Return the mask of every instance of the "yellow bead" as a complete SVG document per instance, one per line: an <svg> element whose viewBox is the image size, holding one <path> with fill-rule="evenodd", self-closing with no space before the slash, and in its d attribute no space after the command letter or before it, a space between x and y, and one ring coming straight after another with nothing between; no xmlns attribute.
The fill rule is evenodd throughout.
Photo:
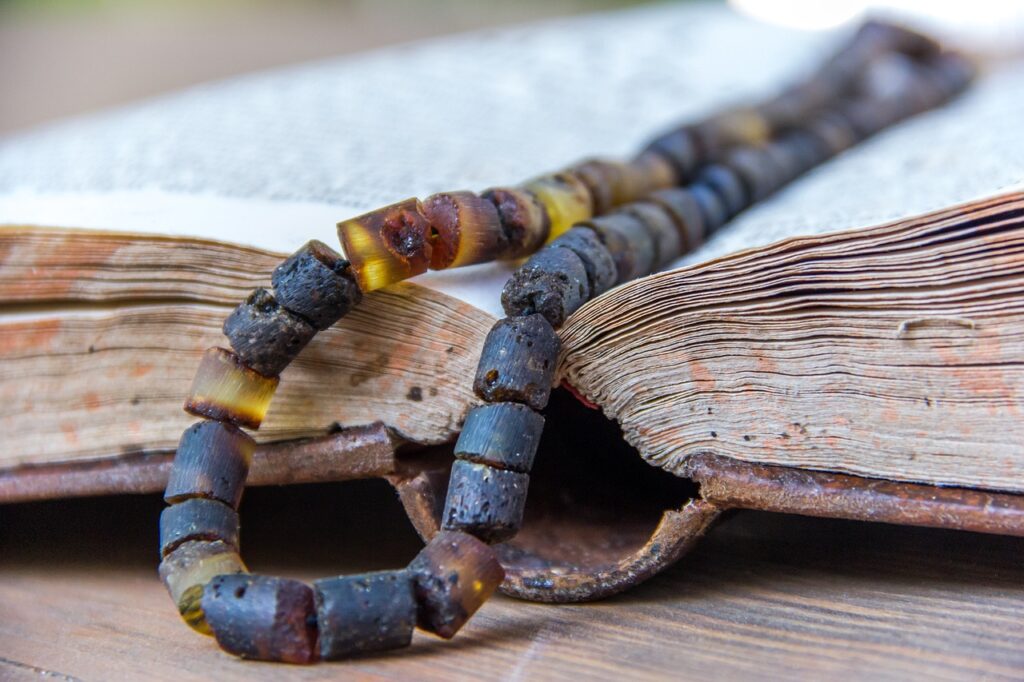
<svg viewBox="0 0 1024 682"><path fill-rule="evenodd" d="M561 235L575 224L588 219L593 215L592 201L586 185L575 175L568 173L558 173L536 179L523 185L523 187L533 193L545 207L550 220L549 242Z"/></svg>
<svg viewBox="0 0 1024 682"><path fill-rule="evenodd" d="M252 429L258 429L267 411L279 381L278 377L266 377L245 366L235 354L225 349L214 347L206 351L194 378L184 409L191 414L221 421L226 421Z"/></svg>
<svg viewBox="0 0 1024 682"><path fill-rule="evenodd" d="M222 541L191 541L183 544L168 555L160 564L159 575L184 621L198 632L208 635L212 634L203 614L201 603L204 586L214 577L227 574L248 573L247 569L238 553Z"/></svg>
<svg viewBox="0 0 1024 682"><path fill-rule="evenodd" d="M430 226L417 199L412 198L339 223L338 228L339 238L346 258L349 262L362 292L371 291L426 272L431 260Z"/></svg>

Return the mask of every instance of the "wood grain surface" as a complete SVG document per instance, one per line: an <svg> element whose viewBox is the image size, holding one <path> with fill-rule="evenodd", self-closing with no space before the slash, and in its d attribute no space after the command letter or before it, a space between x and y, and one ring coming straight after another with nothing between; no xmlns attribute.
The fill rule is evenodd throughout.
<svg viewBox="0 0 1024 682"><path fill-rule="evenodd" d="M156 577L156 522L161 506L158 496L120 497L0 506L0 680L58 679L277 680L285 672L294 679L611 679L1023 679L1024 668L1024 539L757 513L735 513L716 528L674 568L626 594L595 604L548 606L495 597L451 643L417 634L413 647L398 654L302 668L238 662L181 624ZM399 566L421 546L388 486L379 480L250 490L243 508L246 557L253 570L309 579L337 572Z"/></svg>

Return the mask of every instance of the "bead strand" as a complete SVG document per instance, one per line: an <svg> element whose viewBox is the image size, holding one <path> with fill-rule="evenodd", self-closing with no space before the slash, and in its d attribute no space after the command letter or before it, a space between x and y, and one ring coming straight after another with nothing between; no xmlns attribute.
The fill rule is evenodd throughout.
<svg viewBox="0 0 1024 682"><path fill-rule="evenodd" d="M942 52L926 37L883 24L869 23L812 78L758 107L742 108L659 135L631 162L591 160L513 188L435 194L421 202L411 198L339 224L339 233L348 261L320 242L309 242L274 270L271 291L259 287L225 320L224 333L232 350L216 347L205 352L184 406L189 413L204 418L184 431L175 457L160 523L160 575L186 624L215 639L225 651L247 659L304 663L408 646L415 626L445 638L452 638L499 586L505 574L490 544L509 540L521 527L531 468L544 426L543 415L555 376L560 343L556 330L581 305L618 284L653 272L698 246L729 219L803 173L889 125L948 100L969 84L973 70L961 56ZM249 574L240 556L238 509L256 442L241 429L259 429L281 373L318 332L330 327L360 302L363 293L424 271L530 255L502 289L505 315L488 333L472 387L483 403L470 409L457 442L441 530L405 569L329 578L307 585L295 580Z"/></svg>

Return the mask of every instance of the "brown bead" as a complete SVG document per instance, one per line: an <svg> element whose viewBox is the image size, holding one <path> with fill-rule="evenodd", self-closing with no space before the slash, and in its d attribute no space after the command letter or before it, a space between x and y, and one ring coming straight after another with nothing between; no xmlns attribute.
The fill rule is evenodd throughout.
<svg viewBox="0 0 1024 682"><path fill-rule="evenodd" d="M228 339L232 348L244 364L265 376L276 376L287 367L315 335L317 330L309 322L279 305L273 295L265 289L258 288L228 316L223 325L223 332Z"/></svg>
<svg viewBox="0 0 1024 682"><path fill-rule="evenodd" d="M267 377L246 366L233 352L215 347L206 351L197 370L184 406L185 411L193 415L229 422L252 429L258 429L267 411L279 381L278 377Z"/></svg>
<svg viewBox="0 0 1024 682"><path fill-rule="evenodd" d="M221 541L238 552L239 546L239 518L237 512L229 506L215 499L199 498L191 498L165 508L161 515L159 523L161 556L165 556L185 542L194 540Z"/></svg>
<svg viewBox="0 0 1024 682"><path fill-rule="evenodd" d="M655 249L655 260L654 267L659 268L678 258L683 252L682 240L672 216L659 203L648 201L626 204L621 210L634 216L646 227L648 232L653 238Z"/></svg>
<svg viewBox="0 0 1024 682"><path fill-rule="evenodd" d="M327 329L362 300L362 294L355 280L348 262L322 242L311 240L274 270L272 277L275 298L285 308L307 320L318 330Z"/></svg>
<svg viewBox="0 0 1024 682"><path fill-rule="evenodd" d="M560 340L551 325L542 315L534 314L528 316L502 319L495 323L485 339L473 386L475 393L487 402L520 402L540 411L546 406L553 382L560 345Z"/></svg>
<svg viewBox="0 0 1024 682"><path fill-rule="evenodd" d="M383 651L404 647L410 644L417 617L417 608L411 572L403 571L383 571L351 576L343 576L316 581L313 586L319 632L320 657L325 660L338 660L358 654Z"/></svg>
<svg viewBox="0 0 1024 682"><path fill-rule="evenodd" d="M451 638L493 593L504 578L504 572L493 550L474 536L455 531L440 531L408 566L414 578L415 594L419 605L417 623L420 628L446 638Z"/></svg>
<svg viewBox="0 0 1024 682"><path fill-rule="evenodd" d="M637 174L639 189L637 199L641 198L654 191L675 186L680 182L680 175L670 160L660 152L649 150L645 150L630 163Z"/></svg>
<svg viewBox="0 0 1024 682"><path fill-rule="evenodd" d="M444 530L455 530L465 532L491 544L505 541L513 537L521 526L528 489L529 478L527 474L495 468L488 465L459 460L452 467L442 526Z"/></svg>
<svg viewBox="0 0 1024 682"><path fill-rule="evenodd" d="M578 226L572 228L552 242L548 248L564 248L573 251L581 260L586 270L591 299L606 291L615 284L617 276L615 263L607 249L601 242L594 231L588 227Z"/></svg>
<svg viewBox="0 0 1024 682"><path fill-rule="evenodd" d="M589 299L590 292L586 268L577 254L570 249L546 248L537 252L515 271L503 288L501 300L505 313L510 316L522 316L537 313L542 314L553 327L558 328L568 316Z"/></svg>
<svg viewBox="0 0 1024 682"><path fill-rule="evenodd" d="M430 269L441 269L491 261L501 256L507 251L508 243L502 227L497 209L493 203L471 192L449 192L432 195L422 202L422 210L430 224L432 239Z"/></svg>
<svg viewBox="0 0 1024 682"><path fill-rule="evenodd" d="M431 260L430 226L417 199L411 198L342 222L338 224L339 237L346 257L350 262L360 289L364 292L372 291L388 285L426 272Z"/></svg>
<svg viewBox="0 0 1024 682"><path fill-rule="evenodd" d="M521 188L496 188L484 192L481 196L494 204L498 212L508 249L502 257L506 258L518 258L531 254L544 244L550 232L551 222L545 207L533 193Z"/></svg>
<svg viewBox="0 0 1024 682"><path fill-rule="evenodd" d="M681 245L684 253L691 251L701 245L704 241L705 229L701 212L697 201L686 188L673 188L656 192L651 194L650 200L662 206L674 220L676 228L681 238Z"/></svg>
<svg viewBox="0 0 1024 682"><path fill-rule="evenodd" d="M164 558L159 567L159 574L172 600L186 624L202 634L212 634L202 608L203 588L214 576L248 572L246 567L235 549L221 541L189 541L182 544Z"/></svg>
<svg viewBox="0 0 1024 682"><path fill-rule="evenodd" d="M621 210L593 219L586 224L594 231L610 253L615 263L620 284L650 273L655 265L656 256L654 239L645 226L634 216Z"/></svg>
<svg viewBox="0 0 1024 682"><path fill-rule="evenodd" d="M699 150L693 132L689 129L684 127L670 131L654 139L647 145L646 149L658 153L670 161L675 168L677 176L677 182L692 178L701 161Z"/></svg>
<svg viewBox="0 0 1024 682"><path fill-rule="evenodd" d="M498 468L525 473L530 471L540 440L544 424L544 417L529 407L518 403L501 402L477 406L470 410L453 452L457 458Z"/></svg>
<svg viewBox="0 0 1024 682"><path fill-rule="evenodd" d="M593 215L593 207L589 191L584 183L572 173L557 173L538 178L524 184L524 188L533 193L545 207L550 220L549 241L561 235L576 223L585 220Z"/></svg>
<svg viewBox="0 0 1024 682"><path fill-rule="evenodd" d="M234 509L238 509L255 446L252 438L232 425L213 421L202 421L192 425L183 432L175 456L164 498L168 503L175 504L190 498L201 497L220 501Z"/></svg>
<svg viewBox="0 0 1024 682"><path fill-rule="evenodd" d="M703 159L708 162L718 160L728 148L738 145L761 145L771 138L772 131L770 125L757 108L742 107L722 112L712 118L697 124L693 129L701 147Z"/></svg>
<svg viewBox="0 0 1024 682"><path fill-rule="evenodd" d="M602 160L592 159L580 163L569 168L566 172L573 174L586 186L590 194L593 211L595 215L603 214L616 205L616 185L619 181L621 173L614 163Z"/></svg>
<svg viewBox="0 0 1024 682"><path fill-rule="evenodd" d="M293 663L308 663L313 661L317 639L317 632L313 592L310 587L299 581L273 577L243 574L245 575L221 575L212 579L203 591L202 608L208 624L221 648L232 654L246 659Z"/></svg>

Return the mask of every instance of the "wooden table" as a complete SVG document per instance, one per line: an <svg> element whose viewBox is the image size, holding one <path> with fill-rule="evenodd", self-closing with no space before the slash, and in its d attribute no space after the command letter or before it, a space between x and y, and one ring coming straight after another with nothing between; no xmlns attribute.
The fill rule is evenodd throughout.
<svg viewBox="0 0 1024 682"><path fill-rule="evenodd" d="M297 679L375 678L416 679L748 679L752 678L807 679L1024 679L1024 540L991 536L740 512L723 522L675 568L628 593L597 604L551 606L494 598L452 643L417 634L413 647L398 654L302 668L236 661L180 623L155 575L156 520L162 503L154 496L110 498L0 507L0 679L171 680L277 680L285 672ZM377 480L354 483L251 490L244 505L246 554L252 569L303 578L402 565L420 547L389 487Z"/></svg>

